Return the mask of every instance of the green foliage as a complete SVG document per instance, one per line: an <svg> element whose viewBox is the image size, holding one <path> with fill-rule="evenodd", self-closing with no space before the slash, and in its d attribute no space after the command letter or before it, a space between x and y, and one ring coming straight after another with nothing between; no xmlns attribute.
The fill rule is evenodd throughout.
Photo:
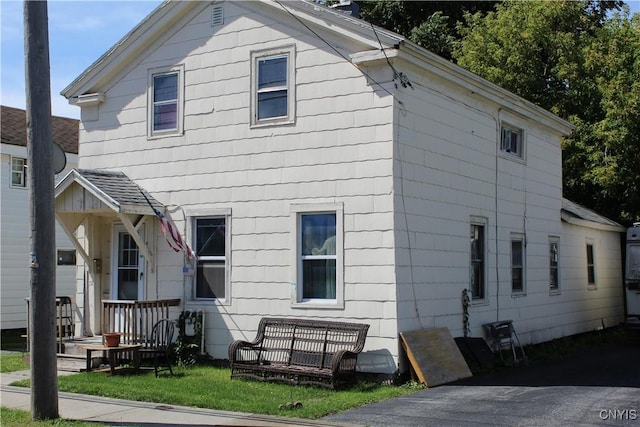
<svg viewBox="0 0 640 427"><path fill-rule="evenodd" d="M386 0L373 0L361 2L360 14L363 19L376 25L389 29L406 37L410 40L447 59L451 59L452 50L455 42L459 38L456 23L462 19L465 12L472 12L492 10L496 1L408 1Z"/></svg>
<svg viewBox="0 0 640 427"><path fill-rule="evenodd" d="M456 39L448 25L449 18L438 11L431 15L422 23L418 26L412 29L410 35L410 39L414 42L424 47L437 54L446 58L450 57Z"/></svg>
<svg viewBox="0 0 640 427"><path fill-rule="evenodd" d="M557 2L537 1L522 2L509 0L497 5L496 12L465 14L465 24L458 24L462 40L455 45L453 56L458 64L564 118L576 125L576 131L563 142L564 195L570 199L590 207L615 220L625 223L640 219L640 135L638 131L640 112L640 16L629 17L628 11L609 13L621 7L621 2L602 2L585 0Z"/></svg>
<svg viewBox="0 0 640 427"><path fill-rule="evenodd" d="M640 220L640 15L636 14L629 20L627 15L616 13L595 31L595 36L584 50L584 63L591 82L597 89L597 114L592 117L577 116L573 119L578 123L578 128L572 137L564 142L564 169L566 190L574 200L592 207L610 217L624 223Z"/></svg>
<svg viewBox="0 0 640 427"><path fill-rule="evenodd" d="M467 289L462 289L462 299L463 325L463 333L464 337L467 337L471 331L470 327L470 323L469 306L471 301L471 297Z"/></svg>
<svg viewBox="0 0 640 427"><path fill-rule="evenodd" d="M95 372L59 377L59 391L64 392L71 392L134 400L223 410L307 418L317 418L366 404L404 395L415 391L420 388L416 386L397 387L370 383L360 383L350 389L337 391L311 387L230 379L230 369L208 366L197 365L189 367L176 367L174 376L168 375L156 378L152 372L136 375L124 375L110 376L106 373ZM287 404L301 401L302 407L291 410L287 409Z"/></svg>
<svg viewBox="0 0 640 427"><path fill-rule="evenodd" d="M178 337L173 349L176 356L176 361L179 366L190 366L195 364L200 353L200 349L203 331L203 315L201 311L193 311L185 310L180 315L178 321ZM188 325L193 328L193 334L187 335L187 329Z"/></svg>

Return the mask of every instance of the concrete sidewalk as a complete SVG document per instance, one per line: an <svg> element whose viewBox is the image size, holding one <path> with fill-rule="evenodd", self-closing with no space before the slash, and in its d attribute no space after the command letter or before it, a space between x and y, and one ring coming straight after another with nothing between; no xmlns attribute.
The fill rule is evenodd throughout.
<svg viewBox="0 0 640 427"><path fill-rule="evenodd" d="M153 403L131 401L78 394L59 392L59 413L61 418L103 423L108 425L153 427L162 426L260 426L264 427L277 426L341 427L358 426L356 424L317 420L309 420L279 417L256 414L240 413ZM30 389L11 386L7 384L23 379L30 379L30 371L21 371L0 374L0 406L30 411ZM59 371L60 376L67 372Z"/></svg>

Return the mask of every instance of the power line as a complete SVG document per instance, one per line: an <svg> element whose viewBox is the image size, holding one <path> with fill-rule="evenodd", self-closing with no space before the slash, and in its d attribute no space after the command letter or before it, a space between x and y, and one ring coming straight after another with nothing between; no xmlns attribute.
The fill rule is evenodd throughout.
<svg viewBox="0 0 640 427"><path fill-rule="evenodd" d="M311 28L307 24L294 14L287 8L278 0L274 0L278 5L309 31L328 46L336 53L346 61L352 65L366 77L381 88L385 92L392 96L400 105L403 105L402 101L396 98L394 94L387 89L380 83L359 67L341 52L327 41ZM397 74L394 69L394 80Z"/></svg>

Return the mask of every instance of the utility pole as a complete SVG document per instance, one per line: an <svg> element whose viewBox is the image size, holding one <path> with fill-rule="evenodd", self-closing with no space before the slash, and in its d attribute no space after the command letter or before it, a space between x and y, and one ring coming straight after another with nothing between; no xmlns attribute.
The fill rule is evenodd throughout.
<svg viewBox="0 0 640 427"><path fill-rule="evenodd" d="M24 0L25 58L28 166L28 176L30 187L31 248L30 261L30 296L29 325L31 384L31 413L34 420L59 418L56 346L55 257L55 237L53 151L52 145L50 75L47 1Z"/></svg>

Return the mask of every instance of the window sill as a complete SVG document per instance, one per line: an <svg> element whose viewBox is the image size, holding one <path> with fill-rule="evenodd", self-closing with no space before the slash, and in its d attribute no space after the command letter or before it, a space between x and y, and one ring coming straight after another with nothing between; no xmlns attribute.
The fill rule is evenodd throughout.
<svg viewBox="0 0 640 427"><path fill-rule="evenodd" d="M489 302L488 299L484 298L482 299L478 299L474 300L472 299L469 304L470 307L478 307L489 306Z"/></svg>
<svg viewBox="0 0 640 427"><path fill-rule="evenodd" d="M527 295L528 294L524 291L519 291L517 292L512 292L511 297L513 298L517 298L526 297Z"/></svg>
<svg viewBox="0 0 640 427"><path fill-rule="evenodd" d="M504 151L500 151L499 154L500 157L523 164L527 164L524 158L518 155L510 153Z"/></svg>
<svg viewBox="0 0 640 427"><path fill-rule="evenodd" d="M336 300L330 300L333 302L321 302L317 301L309 301L295 302L290 305L294 309L320 309L327 310L335 309L344 310L344 303L335 301Z"/></svg>
<svg viewBox="0 0 640 427"><path fill-rule="evenodd" d="M250 128L252 129L256 129L270 127L278 126L295 125L295 119L286 117L284 118L278 118L270 120L255 121L251 123Z"/></svg>
<svg viewBox="0 0 640 427"><path fill-rule="evenodd" d="M186 305L191 306L206 304L211 304L223 306L230 306L231 304L230 299L205 298L194 298L187 300Z"/></svg>
<svg viewBox="0 0 640 427"><path fill-rule="evenodd" d="M147 136L147 140L153 140L171 137L183 136L184 132L180 130L179 130L174 131L158 132L150 134Z"/></svg>
<svg viewBox="0 0 640 427"><path fill-rule="evenodd" d="M597 291L598 289L597 285L595 284L588 284L587 290L590 291Z"/></svg>
<svg viewBox="0 0 640 427"><path fill-rule="evenodd" d="M561 295L561 290L559 289L552 289L549 291L549 295L553 296L557 295Z"/></svg>

